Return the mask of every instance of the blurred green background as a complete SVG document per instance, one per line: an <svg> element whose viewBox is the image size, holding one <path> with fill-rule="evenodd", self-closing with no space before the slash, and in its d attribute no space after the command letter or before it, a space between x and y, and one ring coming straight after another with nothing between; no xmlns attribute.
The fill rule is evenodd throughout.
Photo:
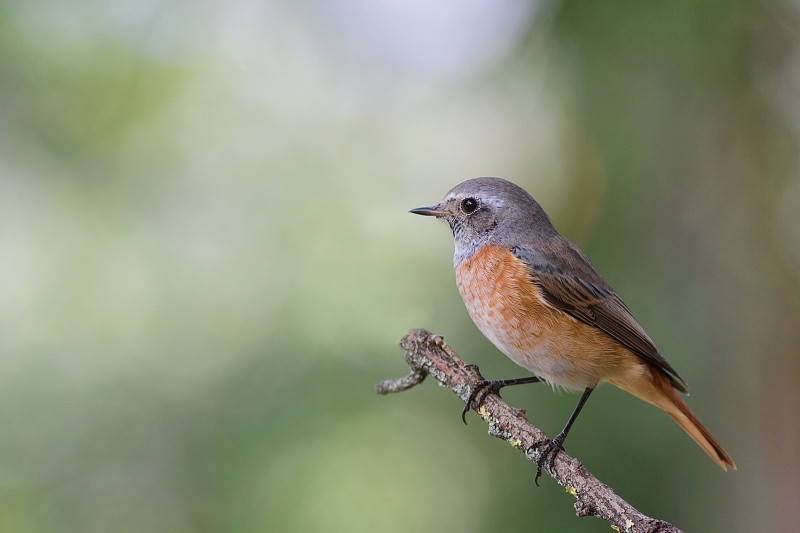
<svg viewBox="0 0 800 533"><path fill-rule="evenodd" d="M745 1L400 1L31 1L0 4L0 532L521 531L609 531L602 520L574 518L571 497L551 481L533 486L534 469L473 416L462 426L459 399L430 382L398 396L376 397L373 383L407 373L397 342L411 327L425 327L441 335L489 378L525 375L484 340L471 323L455 287L449 230L406 210L437 202L454 184L477 175L503 176L524 186L541 202L560 230L584 249L693 389L688 402L737 462L739 471L725 474L663 413L607 385L594 394L571 434L566 449L641 511L694 531L786 531L794 528L800 491L800 8L796 2ZM578 398L543 387L520 387L503 395L552 436L562 427Z"/></svg>

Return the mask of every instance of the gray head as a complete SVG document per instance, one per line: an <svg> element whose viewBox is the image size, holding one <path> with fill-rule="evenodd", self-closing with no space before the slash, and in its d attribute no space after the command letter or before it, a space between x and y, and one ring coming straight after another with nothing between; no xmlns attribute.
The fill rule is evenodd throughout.
<svg viewBox="0 0 800 533"><path fill-rule="evenodd" d="M443 219L450 225L455 241L455 253L454 260L456 264L472 256L480 248L489 244L497 244L512 247L549 239L559 235L553 227L548 217L541 207L525 190L510 182L499 178L482 177L466 181L458 185L448 192L439 204L429 207L413 209L411 213L433 216Z"/></svg>

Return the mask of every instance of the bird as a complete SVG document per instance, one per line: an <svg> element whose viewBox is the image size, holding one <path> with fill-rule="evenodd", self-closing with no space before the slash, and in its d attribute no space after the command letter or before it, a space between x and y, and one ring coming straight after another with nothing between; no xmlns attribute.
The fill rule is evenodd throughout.
<svg viewBox="0 0 800 533"><path fill-rule="evenodd" d="M473 406L478 407L489 393L499 394L500 389L507 386L542 382L571 391L583 391L579 401L563 429L554 438L535 443L532 447L540 450L535 481L537 485L544 464L550 469L572 426L590 395L601 382L607 382L665 411L723 470L736 469L735 463L677 393L689 393L687 384L661 354L622 300L579 248L556 230L546 212L529 193L510 181L493 177L479 177L462 182L449 191L439 204L412 209L410 213L443 219L449 226L455 239L454 264L458 288L468 312L478 329L505 355L533 375L520 378L496 380L481 379L471 392L462 411L462 420Z"/></svg>

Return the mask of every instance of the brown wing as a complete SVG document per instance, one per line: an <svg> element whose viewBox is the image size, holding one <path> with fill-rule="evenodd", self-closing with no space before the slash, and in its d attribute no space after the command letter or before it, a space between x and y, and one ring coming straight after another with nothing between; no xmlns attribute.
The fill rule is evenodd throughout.
<svg viewBox="0 0 800 533"><path fill-rule="evenodd" d="M652 341L619 297L596 271L589 261L571 245L571 261L579 261L579 265L570 264L570 274L554 267L552 261L536 261L543 258L542 253L516 248L510 251L527 263L530 270L531 279L541 291L547 302L577 319L602 331L663 372L670 380L673 386L682 392L689 392L686 383L660 354Z"/></svg>

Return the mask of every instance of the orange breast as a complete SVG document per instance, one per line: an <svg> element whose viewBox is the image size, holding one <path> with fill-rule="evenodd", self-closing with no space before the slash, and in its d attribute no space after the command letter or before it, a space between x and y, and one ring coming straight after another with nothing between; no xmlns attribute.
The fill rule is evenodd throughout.
<svg viewBox="0 0 800 533"><path fill-rule="evenodd" d="M470 316L483 334L499 349L518 364L551 383L570 389L582 389L614 376L626 360L638 359L621 345L599 330L576 320L568 314L546 303L539 290L531 281L527 266L503 246L490 245L484 247L471 257L457 266L456 276L459 289Z"/></svg>

